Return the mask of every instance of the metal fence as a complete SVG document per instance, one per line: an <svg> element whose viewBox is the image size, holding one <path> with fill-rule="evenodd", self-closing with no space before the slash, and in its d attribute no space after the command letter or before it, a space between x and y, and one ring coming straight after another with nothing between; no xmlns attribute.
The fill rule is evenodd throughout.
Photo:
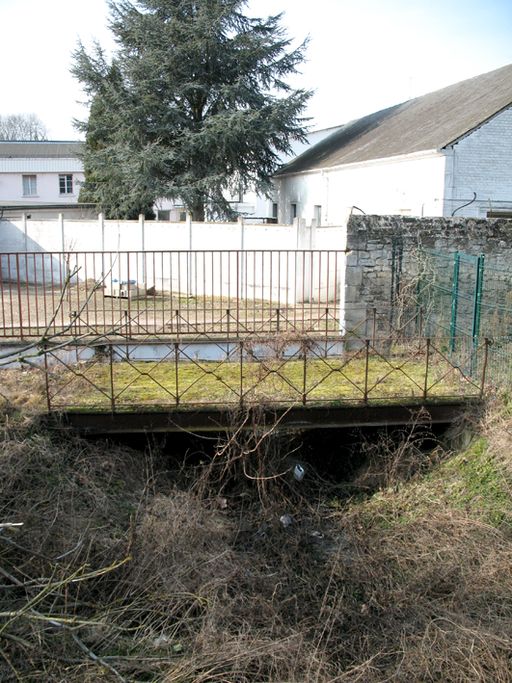
<svg viewBox="0 0 512 683"><path fill-rule="evenodd" d="M148 346L108 343L95 348L91 355L91 347L76 347L71 355L64 355L48 348L44 356L47 407L49 411L82 410L121 412L135 408L139 411L208 406L231 408L261 403L267 405L337 405L345 403L357 405L399 402L406 405L481 397L486 381L486 343L477 349L480 375L467 373L474 347L458 349L459 364L455 365L448 349L449 338L433 340L419 337L399 344L388 339L364 340L355 348L338 335L298 336L285 338L257 336L218 343L216 356L211 354L211 344L204 342L158 342Z"/></svg>
<svg viewBox="0 0 512 683"><path fill-rule="evenodd" d="M425 322L428 333L440 333L450 336L450 346L454 349L456 338L463 336L471 337L478 343L482 318L482 309L491 303L484 300L483 289L485 266L485 258L483 254L478 256L457 252L450 254L445 254L431 250L423 252L425 272L418 284L418 301L425 313Z"/></svg>
<svg viewBox="0 0 512 683"><path fill-rule="evenodd" d="M467 348L472 345L474 352L468 355L468 372L478 375L480 358L477 350L483 339L489 339L488 358L488 377L495 385L508 385L512 380L512 275L512 270L499 267L483 254L474 255L457 252L447 254L432 250L425 250L422 255L424 272L418 283L417 300L416 304L422 316L422 326L424 333L430 336L447 336L449 340L449 351L455 362L461 345Z"/></svg>
<svg viewBox="0 0 512 683"><path fill-rule="evenodd" d="M418 283L418 297L406 305L370 309L363 302L349 311L343 302L345 252L334 250L261 250L246 251L42 252L0 254L0 339L34 342L32 363L44 362L48 409L58 410L78 402L118 411L128 405L237 404L264 398L266 402L358 401L402 399L426 400L440 397L480 395L486 381L510 381L509 356L512 340L506 333L489 344L481 331L508 329L508 309L504 305L493 306L487 292L483 258L432 255L429 277ZM505 283L502 288L505 299L509 293Z"/></svg>
<svg viewBox="0 0 512 683"><path fill-rule="evenodd" d="M339 328L339 297L344 252L329 250L262 250L248 251L38 252L0 254L1 271L0 286L0 337L24 339L57 336L118 335L133 337L194 334L241 335L255 331L313 331L321 327L331 331Z"/></svg>

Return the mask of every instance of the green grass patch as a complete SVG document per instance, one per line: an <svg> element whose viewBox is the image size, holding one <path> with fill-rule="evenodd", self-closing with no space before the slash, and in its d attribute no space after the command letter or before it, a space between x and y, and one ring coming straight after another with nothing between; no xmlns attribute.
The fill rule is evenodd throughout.
<svg viewBox="0 0 512 683"><path fill-rule="evenodd" d="M512 526L512 509L509 476L489 447L487 440L483 437L478 437L469 447L435 466L428 474L409 482L399 483L391 488L379 491L369 498L360 497L353 501L352 509L358 511L369 526L377 525L383 528L392 528L401 525L406 525L435 511L445 511L449 509L464 513L470 518L498 528L503 525Z"/></svg>

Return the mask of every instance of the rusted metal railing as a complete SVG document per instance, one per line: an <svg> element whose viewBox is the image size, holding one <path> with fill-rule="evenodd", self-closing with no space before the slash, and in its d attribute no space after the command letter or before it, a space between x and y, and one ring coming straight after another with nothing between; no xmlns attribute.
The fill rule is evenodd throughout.
<svg viewBox="0 0 512 683"><path fill-rule="evenodd" d="M487 343L479 349L479 376L469 374L468 369L474 365L474 348L461 349L456 364L448 349L448 339L412 339L407 342L387 344L382 340L361 339L359 345L335 335L298 335L281 338L259 335L255 337L219 342L212 356L212 345L205 342L156 342L150 347L132 344L110 342L93 350L89 347L77 348L72 358L48 349L46 358L47 398L49 411L86 409L113 412L167 408L214 406L225 408L245 406L257 403L268 405L322 405L346 403L365 405L374 402L395 402L418 403L475 397L480 397L485 379Z"/></svg>
<svg viewBox="0 0 512 683"><path fill-rule="evenodd" d="M317 330L322 324L329 332L339 328L340 287L342 283L344 250L265 250L247 251L198 250L186 251L25 252L0 254L0 338L21 339L55 336L120 335L132 338L154 335L195 335L210 334L239 336L257 331L282 333L288 330Z"/></svg>

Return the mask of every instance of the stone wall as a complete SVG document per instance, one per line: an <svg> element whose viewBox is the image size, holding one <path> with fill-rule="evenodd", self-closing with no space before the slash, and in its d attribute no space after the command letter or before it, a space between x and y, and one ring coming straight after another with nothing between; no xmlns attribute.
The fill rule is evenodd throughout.
<svg viewBox="0 0 512 683"><path fill-rule="evenodd" d="M444 263L449 279L453 262L451 256L457 251L476 256L485 254L486 277L492 277L497 281L492 284L501 291L511 283L512 263L512 220L499 219L449 218L416 218L396 216L354 215L349 220L347 232L347 248L352 251L347 255L345 287L345 329L364 328L363 321L371 317L374 307L382 317L391 317L397 301L402 295L401 305L406 304L408 284L410 296L414 298L414 281L419 270L423 267L421 249L434 250L439 256L437 263ZM473 277L473 270L468 269L468 277Z"/></svg>

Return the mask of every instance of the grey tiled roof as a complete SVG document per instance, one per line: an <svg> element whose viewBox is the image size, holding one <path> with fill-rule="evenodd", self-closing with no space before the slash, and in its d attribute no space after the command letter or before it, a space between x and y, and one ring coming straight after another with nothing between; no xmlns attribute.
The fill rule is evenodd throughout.
<svg viewBox="0 0 512 683"><path fill-rule="evenodd" d="M439 150L455 142L512 104L512 64L475 77L369 115L348 123L282 168L276 175L312 170L435 149Z"/></svg>
<svg viewBox="0 0 512 683"><path fill-rule="evenodd" d="M78 141L0 141L0 158L73 158L78 156L82 149L83 143Z"/></svg>

